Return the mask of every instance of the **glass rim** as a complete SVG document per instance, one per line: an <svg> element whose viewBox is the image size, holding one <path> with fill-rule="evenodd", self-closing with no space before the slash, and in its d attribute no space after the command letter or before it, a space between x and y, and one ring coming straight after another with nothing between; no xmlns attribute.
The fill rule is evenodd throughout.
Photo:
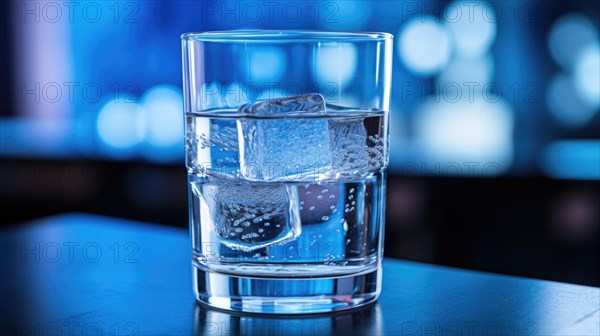
<svg viewBox="0 0 600 336"><path fill-rule="evenodd" d="M225 30L223 31L212 31L190 32L181 34L181 39L187 41L214 42L228 42L232 43L249 42L354 42L377 41L392 40L394 36L392 34L384 32L362 32L340 31L299 30Z"/></svg>

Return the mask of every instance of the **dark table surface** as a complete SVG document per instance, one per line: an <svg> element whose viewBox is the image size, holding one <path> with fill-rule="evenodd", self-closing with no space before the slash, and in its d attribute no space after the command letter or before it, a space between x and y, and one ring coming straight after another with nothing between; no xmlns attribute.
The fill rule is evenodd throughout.
<svg viewBox="0 0 600 336"><path fill-rule="evenodd" d="M483 273L389 259L384 260L383 292L376 304L351 313L302 317L285 317L234 315L196 305L192 295L191 284L190 245L186 231L178 229L114 218L83 214L67 214L30 222L8 230L0 231L0 286L2 322L0 335L178 335L198 334L219 335L245 334L268 335L326 335L330 334L397 335L600 335L600 289L591 287Z"/></svg>

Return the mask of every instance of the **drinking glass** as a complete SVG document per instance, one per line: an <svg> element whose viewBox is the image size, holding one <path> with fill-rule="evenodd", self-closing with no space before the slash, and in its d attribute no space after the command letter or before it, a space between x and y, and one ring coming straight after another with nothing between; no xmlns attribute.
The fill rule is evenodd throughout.
<svg viewBox="0 0 600 336"><path fill-rule="evenodd" d="M235 311L278 314L299 314L329 312L354 308L376 301L381 289L385 200L385 184L388 161L388 126L391 71L392 35L383 33L294 31L220 31L182 34L183 76L189 204L189 220L193 254L192 259L194 293L198 301L212 307Z"/></svg>

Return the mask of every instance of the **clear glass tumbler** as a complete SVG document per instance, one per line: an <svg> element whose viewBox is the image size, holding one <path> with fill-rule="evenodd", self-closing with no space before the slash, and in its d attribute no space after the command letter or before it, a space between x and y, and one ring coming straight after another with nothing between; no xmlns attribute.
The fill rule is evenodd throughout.
<svg viewBox="0 0 600 336"><path fill-rule="evenodd" d="M278 314L298 314L328 312L349 309L375 301L380 293L383 246L386 170L388 163L388 125L391 73L392 35L383 33L320 32L310 31L225 31L182 34L183 77L186 135L186 165L188 173L189 213L193 258L194 293L198 301L213 307L236 311Z"/></svg>

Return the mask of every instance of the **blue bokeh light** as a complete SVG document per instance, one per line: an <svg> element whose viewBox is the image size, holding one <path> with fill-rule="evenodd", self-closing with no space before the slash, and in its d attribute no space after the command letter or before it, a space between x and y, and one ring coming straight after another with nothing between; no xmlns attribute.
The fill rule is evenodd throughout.
<svg viewBox="0 0 600 336"><path fill-rule="evenodd" d="M116 102L111 100L105 104L98 114L96 128L98 136L101 142L110 148L116 150L127 150L133 148L142 142L146 133L146 113L141 105L134 103Z"/></svg>
<svg viewBox="0 0 600 336"><path fill-rule="evenodd" d="M598 41L594 41L581 49L580 53L577 55L575 69L575 86L579 95L590 108L596 109L600 108L600 44Z"/></svg>
<svg viewBox="0 0 600 336"><path fill-rule="evenodd" d="M493 79L494 71L494 65L493 58L489 54L475 59L454 58L448 64L440 73L437 79L438 84L442 87L445 85L449 85L452 83L457 83L462 86L466 83L475 83L472 85L475 90L480 90Z"/></svg>
<svg viewBox="0 0 600 336"><path fill-rule="evenodd" d="M372 13L372 4L364 1L350 0L338 0L334 1L328 1L323 3L321 16L323 19L319 21L321 26L327 29L334 30L358 30L362 29L367 25Z"/></svg>
<svg viewBox="0 0 600 336"><path fill-rule="evenodd" d="M182 114L181 109L183 105L183 97L180 89L176 87L167 85L160 85L154 87L146 92L142 98L141 103L144 107L147 114L147 126L146 141L153 146L162 147L167 147L179 145L183 143L183 131Z"/></svg>
<svg viewBox="0 0 600 336"><path fill-rule="evenodd" d="M494 7L484 2L478 1L458 1L448 5L444 15L445 20L453 39L455 53L461 57L470 58L477 58L486 54L495 40L496 32L496 16Z"/></svg>
<svg viewBox="0 0 600 336"><path fill-rule="evenodd" d="M552 26L548 39L548 45L551 53L557 63L565 69L572 69L575 64L578 53L583 47L598 39L598 34L593 23L584 15L577 13L570 13L562 16Z"/></svg>
<svg viewBox="0 0 600 336"><path fill-rule="evenodd" d="M554 142L546 146L540 158L540 165L546 174L554 178L569 179L577 179L600 180L600 141L596 140L564 140Z"/></svg>
<svg viewBox="0 0 600 336"><path fill-rule="evenodd" d="M437 19L431 16L425 16L423 17L415 17L408 22L400 29L398 48L400 58L408 69L415 74L425 76L433 74L437 72L447 64L450 58L452 45L449 33L445 27L439 23Z"/></svg>
<svg viewBox="0 0 600 336"><path fill-rule="evenodd" d="M552 117L560 124L567 127L580 127L587 123L594 116L595 110L586 104L577 92L572 77L567 74L559 74L551 81L547 89L546 99L546 103Z"/></svg>
<svg viewBox="0 0 600 336"><path fill-rule="evenodd" d="M335 42L331 43L322 43L319 48L315 51L315 67L311 69L315 78L321 83L338 83L338 88L342 89L343 84L348 82L353 75L356 69L358 60L358 53L354 45L347 43L340 43Z"/></svg>
<svg viewBox="0 0 600 336"><path fill-rule="evenodd" d="M416 141L425 158L428 162L441 164L454 163L460 165L471 162L477 164L481 167L490 164L498 165L501 169L492 170L493 173L501 173L509 167L513 159L513 142L512 138L513 126L513 118L511 109L505 102L499 100L492 103L481 99L477 99L470 103L467 99L454 102L448 102L442 99L438 102L432 96L417 112L415 123ZM479 170L480 173L488 174L488 172Z"/></svg>
<svg viewBox="0 0 600 336"><path fill-rule="evenodd" d="M248 56L250 76L253 81L260 82L271 82L278 81L284 73L287 63L286 57L283 51L277 47L264 47L260 48L252 48L247 56ZM248 64L244 64L242 66L244 67Z"/></svg>

